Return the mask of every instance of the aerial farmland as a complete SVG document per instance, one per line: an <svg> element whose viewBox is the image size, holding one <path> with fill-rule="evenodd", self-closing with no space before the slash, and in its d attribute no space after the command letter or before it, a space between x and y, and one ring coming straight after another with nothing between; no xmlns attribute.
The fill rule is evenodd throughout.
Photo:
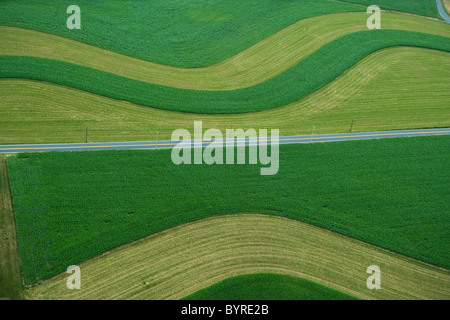
<svg viewBox="0 0 450 320"><path fill-rule="evenodd" d="M175 316L268 315L275 300L450 300L450 47L450 0L308 0L286 1L260 0L150 0L48 1L2 0L0 10L0 300L182 300L173 309ZM225 306L210 303L222 300L232 301Z"/></svg>

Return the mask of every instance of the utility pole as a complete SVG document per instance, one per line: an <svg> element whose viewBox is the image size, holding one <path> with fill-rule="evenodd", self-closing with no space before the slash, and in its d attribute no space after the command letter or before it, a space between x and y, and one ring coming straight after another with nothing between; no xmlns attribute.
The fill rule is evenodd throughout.
<svg viewBox="0 0 450 320"><path fill-rule="evenodd" d="M86 128L86 144L88 141L88 128Z"/></svg>
<svg viewBox="0 0 450 320"><path fill-rule="evenodd" d="M158 141L159 131L157 131L156 144L157 147L158 145Z"/></svg>
<svg viewBox="0 0 450 320"><path fill-rule="evenodd" d="M352 132L353 124L354 124L354 120L352 120L351 129L350 127L350 132Z"/></svg>
<svg viewBox="0 0 450 320"><path fill-rule="evenodd" d="M312 139L314 134L315 128L314 124L313 127L311 138L311 141L310 141L312 144Z"/></svg>

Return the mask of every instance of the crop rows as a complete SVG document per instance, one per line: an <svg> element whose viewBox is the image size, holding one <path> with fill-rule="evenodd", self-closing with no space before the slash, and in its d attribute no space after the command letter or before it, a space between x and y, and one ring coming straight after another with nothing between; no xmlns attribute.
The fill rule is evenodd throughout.
<svg viewBox="0 0 450 320"><path fill-rule="evenodd" d="M151 84L80 66L54 60L29 57L22 57L0 56L0 78L24 78L50 82L75 88L113 98L162 109L188 112L217 114L226 113L240 113L263 110L282 106L297 100L319 89L336 78L358 61L373 52L390 46L414 46L446 51L450 52L450 38L441 36L394 30L378 30L357 32L342 37L326 45L285 72L257 85L242 89L227 91L209 91L187 90ZM356 42L365 44L355 47Z"/></svg>
<svg viewBox="0 0 450 320"><path fill-rule="evenodd" d="M111 73L141 81L184 89L213 90L230 90L251 86L269 79L283 72L296 64L326 44L342 36L353 32L366 30L367 13L354 12L320 16L300 21L270 36L232 57L214 65L203 68L178 68L154 63L119 54L62 37L20 28L0 27L0 55L21 56L30 56L64 61ZM383 13L383 28L428 33L450 37L450 27L440 22L409 15L397 13Z"/></svg>

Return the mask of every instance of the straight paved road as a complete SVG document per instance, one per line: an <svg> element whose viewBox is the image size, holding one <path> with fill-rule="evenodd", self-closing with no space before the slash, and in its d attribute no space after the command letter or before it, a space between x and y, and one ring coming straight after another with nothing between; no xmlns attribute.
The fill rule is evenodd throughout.
<svg viewBox="0 0 450 320"><path fill-rule="evenodd" d="M58 144L40 144L18 145L0 145L0 154L5 153L34 152L65 151L113 150L124 149L169 149L174 147L180 143L179 141L142 141L138 142L119 142L97 143L80 143ZM283 136L279 137L279 144L285 144L308 143L356 140L407 137L438 135L446 135L450 134L450 128L443 128L441 129L426 129L408 130L388 131L353 133L317 135ZM203 141L193 140L190 142L183 142L180 146L188 146L193 142L193 147L197 147L209 145L212 141ZM255 138L245 139L246 145L253 145L257 143ZM216 140L215 143L220 144L224 140ZM237 139L237 141L243 141L243 139Z"/></svg>

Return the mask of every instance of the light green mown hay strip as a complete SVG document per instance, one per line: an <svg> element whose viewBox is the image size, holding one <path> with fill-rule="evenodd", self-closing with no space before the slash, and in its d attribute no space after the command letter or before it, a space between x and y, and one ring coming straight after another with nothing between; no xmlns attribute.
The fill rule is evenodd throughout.
<svg viewBox="0 0 450 320"><path fill-rule="evenodd" d="M61 37L25 29L10 27L0 27L0 55L31 56L65 61L108 72L138 80L157 84L187 89L210 90L229 90L251 86L269 79L293 66L324 45L346 34L366 29L367 13L338 13L302 20L280 31L232 57L220 63L205 68L177 68L158 64L130 57ZM450 37L450 25L428 19L396 13L383 13L383 28L422 32Z"/></svg>
<svg viewBox="0 0 450 320"><path fill-rule="evenodd" d="M81 290L68 290L66 286L67 274L60 275L27 291L28 298L35 299L178 299L230 277L252 273L277 273L304 278L362 299L450 299L450 272L425 265L343 236L299 222L276 217L253 215L241 215L212 218L179 227L113 251L85 263L81 264ZM370 290L366 287L367 267L373 265L380 266L382 277L381 290Z"/></svg>
<svg viewBox="0 0 450 320"><path fill-rule="evenodd" d="M228 278L196 292L182 299L183 300L354 300L356 298L308 280L290 276L270 273L256 273Z"/></svg>
<svg viewBox="0 0 450 320"><path fill-rule="evenodd" d="M282 135L309 134L315 124L316 133L349 132L352 120L355 120L353 131L367 131L450 126L450 120L448 80L450 76L450 59L448 53L416 48L392 48L377 52L364 59L333 82L306 98L287 106L256 113L236 115L199 115L165 111L114 100L72 89L35 81L0 79L0 143L85 142L86 127L89 128L89 142L155 140L157 130L161 139L170 139L172 131L178 128L193 128L194 120L203 120L204 128L216 128L223 131L227 128L279 128Z"/></svg>

